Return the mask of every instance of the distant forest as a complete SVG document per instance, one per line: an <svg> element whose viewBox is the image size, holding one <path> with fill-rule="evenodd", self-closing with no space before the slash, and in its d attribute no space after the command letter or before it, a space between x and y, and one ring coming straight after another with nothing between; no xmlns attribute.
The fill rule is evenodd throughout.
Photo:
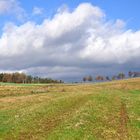
<svg viewBox="0 0 140 140"><path fill-rule="evenodd" d="M82 78L83 82L89 81L87 82L96 81L105 81L118 80L128 78L140 77L140 72L135 72L129 71L127 75L123 73L120 73L116 75L111 76L113 77L99 75L94 78L90 75L88 76L83 77L83 80Z"/></svg>
<svg viewBox="0 0 140 140"><path fill-rule="evenodd" d="M61 80L56 80L49 78L44 78L36 76L35 77L30 75L26 75L25 73L21 73L15 72L17 73L0 73L0 82L11 83L65 83ZM107 81L118 80L128 78L140 77L140 72L133 72L129 71L127 75L123 73L120 73L111 77L107 76L97 75L99 76L93 77L91 75L87 76L84 76L82 80L84 82L91 82L95 81L100 82Z"/></svg>
<svg viewBox="0 0 140 140"><path fill-rule="evenodd" d="M25 73L21 73L15 72L17 73L0 73L0 82L13 83L62 83L64 82L60 80L56 80L49 78L45 78L37 77L39 76L34 77L30 75L26 75Z"/></svg>

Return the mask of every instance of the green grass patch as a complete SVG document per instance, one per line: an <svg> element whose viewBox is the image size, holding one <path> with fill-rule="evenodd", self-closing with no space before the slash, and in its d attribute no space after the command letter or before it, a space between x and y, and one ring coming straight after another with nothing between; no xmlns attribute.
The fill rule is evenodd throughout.
<svg viewBox="0 0 140 140"><path fill-rule="evenodd" d="M0 88L0 140L14 139L15 140L23 139L30 140L30 139L35 140L37 139L46 140L101 140L121 139L125 140L129 139L136 140L140 138L140 108L139 110L140 102L140 79L132 79L132 81L128 80L105 83L97 84L75 84L67 85L69 84L39 85L25 85L19 86L18 84L12 85L1 85Z"/></svg>

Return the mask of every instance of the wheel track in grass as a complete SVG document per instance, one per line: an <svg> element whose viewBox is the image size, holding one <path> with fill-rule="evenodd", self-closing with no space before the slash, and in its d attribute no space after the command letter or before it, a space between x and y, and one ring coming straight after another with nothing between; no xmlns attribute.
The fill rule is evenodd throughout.
<svg viewBox="0 0 140 140"><path fill-rule="evenodd" d="M127 125L129 118L127 112L126 104L123 102L121 102L120 111L120 118L119 131L118 129L120 140L128 140L129 138L128 130Z"/></svg>
<svg viewBox="0 0 140 140"><path fill-rule="evenodd" d="M37 139L37 137L41 135L45 137L46 138L49 134L52 131L64 121L62 120L66 120L73 116L73 114L75 114L77 110L78 109L85 105L89 100L89 99L92 94L85 94L84 96L83 94L81 98L81 94L79 97L70 97L70 101L71 100L73 101L69 104L65 106L63 107L65 108L60 108L60 110L59 110L54 114L49 117L45 118L45 117L41 120L37 122L38 132L36 131L32 131L32 130L29 132L20 132L19 136L20 137L16 138L20 140Z"/></svg>

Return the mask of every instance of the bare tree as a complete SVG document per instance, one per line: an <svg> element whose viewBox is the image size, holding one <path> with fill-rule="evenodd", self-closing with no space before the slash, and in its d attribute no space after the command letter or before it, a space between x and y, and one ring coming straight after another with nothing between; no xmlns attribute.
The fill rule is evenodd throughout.
<svg viewBox="0 0 140 140"><path fill-rule="evenodd" d="M119 73L117 77L119 79L124 79L125 78L125 74L123 73Z"/></svg>
<svg viewBox="0 0 140 140"><path fill-rule="evenodd" d="M88 76L87 78L89 82L93 81L93 80L92 76Z"/></svg>
<svg viewBox="0 0 140 140"><path fill-rule="evenodd" d="M133 72L129 71L128 74L129 77L131 78L133 76Z"/></svg>
<svg viewBox="0 0 140 140"><path fill-rule="evenodd" d="M86 80L86 77L83 77L83 82L86 82L87 78Z"/></svg>

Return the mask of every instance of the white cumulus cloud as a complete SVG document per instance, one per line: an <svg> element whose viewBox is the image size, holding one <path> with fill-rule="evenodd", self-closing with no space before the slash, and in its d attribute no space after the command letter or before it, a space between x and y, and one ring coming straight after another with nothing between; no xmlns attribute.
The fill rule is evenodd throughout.
<svg viewBox="0 0 140 140"><path fill-rule="evenodd" d="M32 14L35 15L42 15L44 11L44 9L36 6L33 8L33 10Z"/></svg>
<svg viewBox="0 0 140 140"><path fill-rule="evenodd" d="M54 15L52 19L46 19L40 24L29 21L19 26L11 23L6 25L3 30L3 33L0 38L0 59L2 60L0 63L0 68L6 69L17 70L23 70L38 74L45 73L49 70L49 74L55 78L64 77L69 77L73 75L81 76L83 74L89 73L93 71L98 72L105 71L106 67L116 70L118 65L118 69L139 68L140 64L139 62L140 58L140 30L136 31L130 30L125 30L125 22L117 18L114 22L106 20L106 16L104 12L100 8L90 4L91 3L82 3L76 8L72 11L66 10L60 10Z"/></svg>
<svg viewBox="0 0 140 140"><path fill-rule="evenodd" d="M20 5L19 1L15 0L0 0L0 15L7 15L7 14L11 15L15 15L17 19L23 21L26 16L26 12L25 11Z"/></svg>

